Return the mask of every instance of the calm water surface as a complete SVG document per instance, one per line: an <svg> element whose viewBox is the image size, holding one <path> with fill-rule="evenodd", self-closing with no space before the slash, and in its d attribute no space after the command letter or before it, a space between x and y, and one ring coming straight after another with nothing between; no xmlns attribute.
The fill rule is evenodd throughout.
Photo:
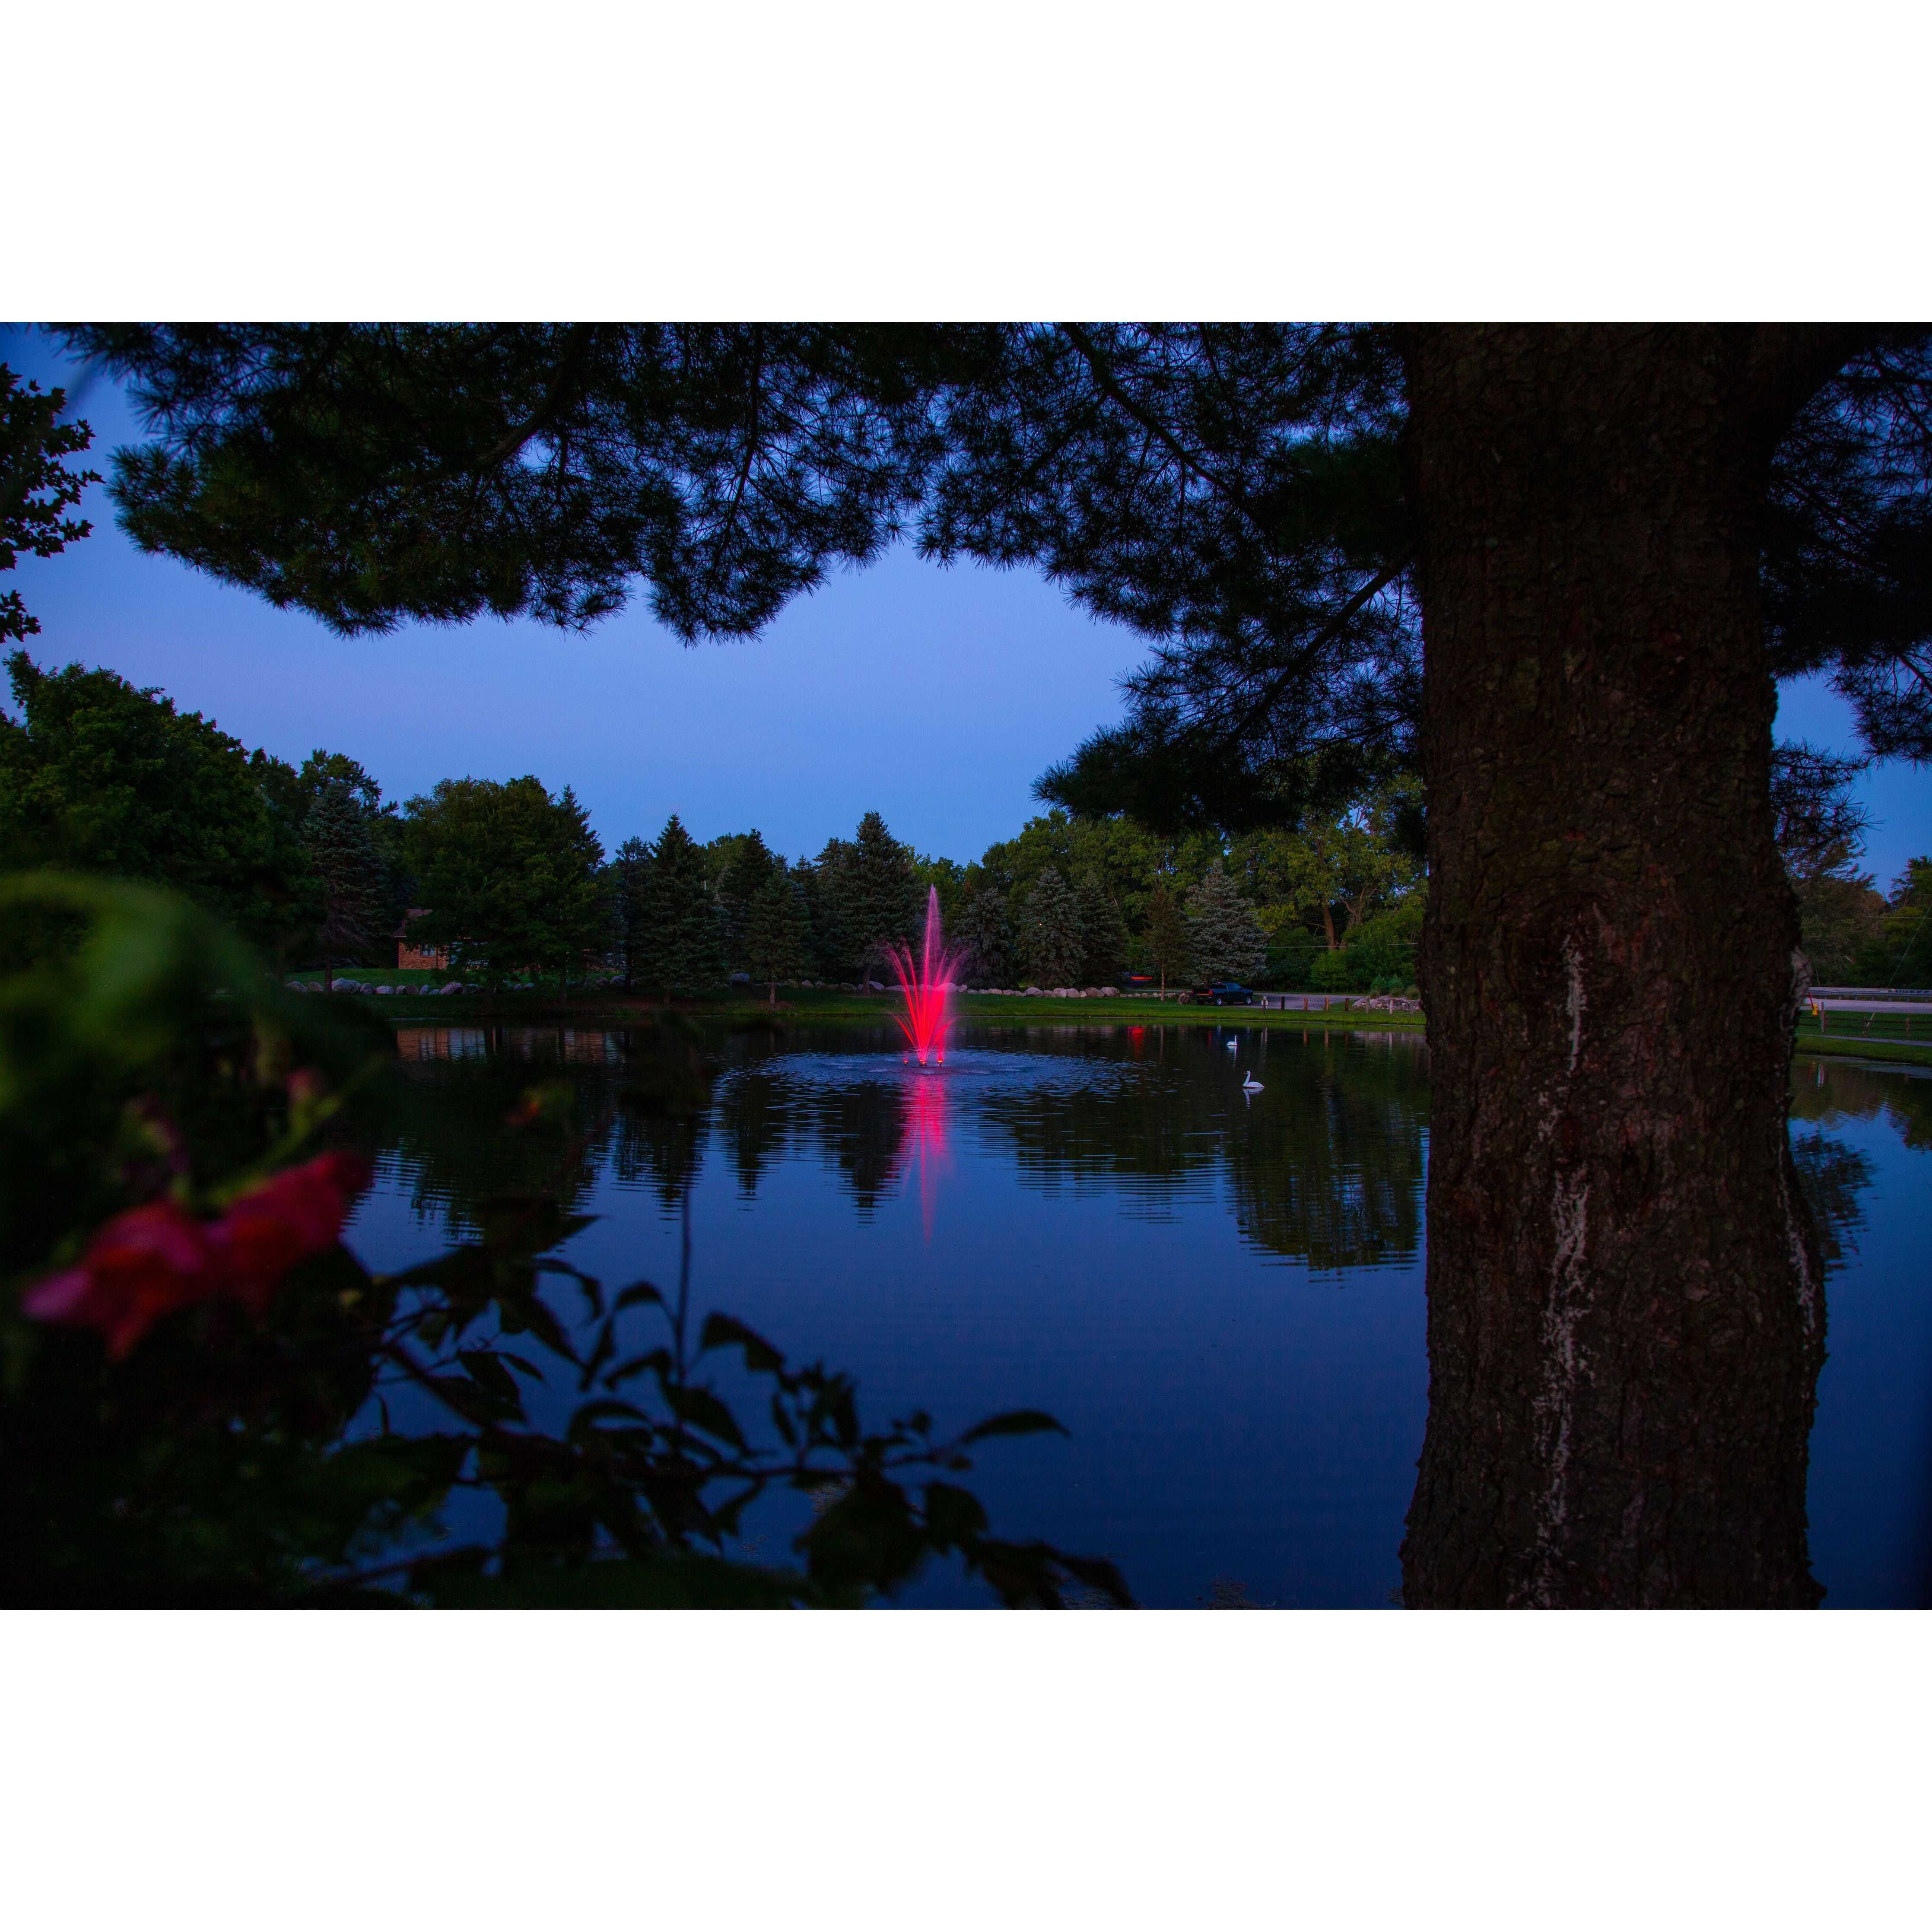
<svg viewBox="0 0 1932 1932"><path fill-rule="evenodd" d="M1376 1606L1390 1603L1427 1401L1421 1227L1429 1101L1426 1052L1414 1036L1187 1026L961 1028L943 1071L906 1065L889 1028L700 1034L694 1082L688 1046L650 1032L422 1030L401 1036L421 1105L390 1148L349 1239L372 1268L395 1268L468 1231L473 1204L492 1193L555 1186L597 1220L566 1252L608 1285L676 1278L683 1192L690 1190L697 1305L738 1315L796 1358L819 1358L856 1374L868 1420L924 1406L946 1431L1017 1406L1048 1409L1071 1434L986 1444L971 1479L1000 1532L1114 1556L1142 1603ZM1831 1229L1830 1344L1812 1450L1814 1566L1835 1606L1922 1603L1932 1595L1932 1310L1924 1258L1932 1250L1932 1080L1928 1071L1801 1060L1794 1074L1793 1144ZM573 1129L511 1134L502 1123L523 1092L547 1081L569 1083ZM925 1605L986 1601L976 1587L940 1572L908 1600ZM777 1515L750 1530L776 1560L794 1526Z"/></svg>

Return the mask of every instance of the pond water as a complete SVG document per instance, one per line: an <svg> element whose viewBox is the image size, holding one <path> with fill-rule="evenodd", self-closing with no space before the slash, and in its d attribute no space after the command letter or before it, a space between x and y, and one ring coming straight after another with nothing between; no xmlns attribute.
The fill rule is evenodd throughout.
<svg viewBox="0 0 1932 1932"><path fill-rule="evenodd" d="M470 1232L473 1204L493 1193L553 1188L596 1220L565 1252L607 1283L676 1281L688 1192L696 1306L736 1315L791 1355L853 1372L868 1423L923 1406L946 1432L1015 1406L1047 1409L1070 1432L984 1444L970 1479L1000 1533L1114 1557L1144 1604L1378 1606L1396 1600L1400 1544L1428 1398L1421 1249L1430 1098L1426 1049L1413 1034L1174 1026L965 1027L940 1070L907 1065L890 1027L725 1033L406 1028L399 1038L415 1095L348 1237L368 1265L393 1269ZM1814 1567L1834 1607L1923 1603L1932 1595L1932 1310L1924 1258L1932 1249L1932 1071L1801 1059L1794 1070L1793 1144L1831 1229L1830 1341L1812 1450ZM506 1132L504 1117L530 1088L567 1082L570 1120L549 1131ZM961 1576L933 1572L904 1600L923 1606L988 1600ZM792 1526L776 1516L747 1528L764 1560L782 1559Z"/></svg>

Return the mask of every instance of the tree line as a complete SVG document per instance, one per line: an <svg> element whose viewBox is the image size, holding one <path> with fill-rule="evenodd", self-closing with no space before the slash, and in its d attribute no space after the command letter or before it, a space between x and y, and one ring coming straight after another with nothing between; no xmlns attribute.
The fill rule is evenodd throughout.
<svg viewBox="0 0 1932 1932"><path fill-rule="evenodd" d="M388 962L395 938L449 955L452 973L492 988L530 974L569 985L614 970L628 986L670 993L706 989L738 973L773 989L783 981L860 984L885 974L888 948L914 941L933 889L962 970L976 985L1103 986L1136 969L1167 985L1306 974L1315 952L1366 934L1348 965L1360 976L1365 960L1406 977L1406 946L1419 914L1420 866L1390 844L1384 813L1225 842L1160 839L1125 818L1082 820L1056 808L968 865L920 854L872 812L813 856L787 860L754 829L698 843L674 814L652 839L629 836L608 856L571 786L554 795L537 778L450 779L399 802L354 758L319 748L297 768L104 668L44 669L20 650L7 662L18 718L0 718L0 863L165 882L216 914L289 969L333 970ZM32 956L56 941L46 931L15 934L14 950Z"/></svg>
<svg viewBox="0 0 1932 1932"><path fill-rule="evenodd" d="M1420 788L1400 775L1348 807L1235 836L1159 835L1124 814L1080 815L1055 806L968 863L925 854L896 838L876 812L812 856L788 860L754 830L698 842L674 814L653 838L626 837L608 856L572 787L553 795L537 778L444 780L422 796L386 802L380 783L351 757L319 749L296 768L105 669L43 669L20 649L7 662L18 721L0 718L0 866L43 866L170 884L292 969L333 970L390 963L395 934L449 954L452 973L492 988L530 975L555 980L561 993L595 974L656 992L699 992L740 973L769 988L801 980L847 986L886 977L886 948L914 940L932 888L968 982L981 986L1102 986L1142 973L1163 988L1216 980L1337 990L1402 990L1411 983L1427 882L1406 827ZM1849 794L1857 764L1798 745L1780 753L1778 841L1799 899L1814 977L1822 983L1926 984L1932 977L1932 860L1915 860L1887 897L1857 866L1865 820ZM9 952L30 956L56 943L44 915L15 922Z"/></svg>

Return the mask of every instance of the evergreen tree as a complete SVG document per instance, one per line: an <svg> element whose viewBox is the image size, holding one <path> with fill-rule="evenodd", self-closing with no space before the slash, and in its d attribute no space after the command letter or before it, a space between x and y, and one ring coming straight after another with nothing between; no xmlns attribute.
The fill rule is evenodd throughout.
<svg viewBox="0 0 1932 1932"><path fill-rule="evenodd" d="M549 897L545 927L545 955L558 977L560 999L567 1001L569 981L583 977L586 968L601 967L611 934L610 900L602 876L603 852L601 842L590 826L586 812L568 784L552 806L552 821L534 859Z"/></svg>
<svg viewBox="0 0 1932 1932"><path fill-rule="evenodd" d="M384 921L383 868L370 830L369 813L354 791L340 779L329 779L315 788L302 826L304 849L324 894L323 912L314 934L314 949L323 970L325 986L332 988L333 970L338 965L364 963L392 928Z"/></svg>
<svg viewBox="0 0 1932 1932"><path fill-rule="evenodd" d="M967 951L966 970L983 985L998 986L1007 984L1013 971L1012 950L1004 895L995 888L987 886L967 900L957 938Z"/></svg>
<svg viewBox="0 0 1932 1932"><path fill-rule="evenodd" d="M917 922L920 894L911 853L892 837L880 814L873 811L864 815L838 868L837 888L842 938L852 964L862 980L884 962L888 945L910 945Z"/></svg>
<svg viewBox="0 0 1932 1932"><path fill-rule="evenodd" d="M753 976L768 982L770 1004L776 1005L776 984L804 973L809 956L809 925L805 905L796 884L774 866L752 900L746 920L746 955Z"/></svg>
<svg viewBox="0 0 1932 1932"><path fill-rule="evenodd" d="M1096 986L1114 982L1127 952L1128 934L1119 909L1097 877L1090 874L1077 892L1083 949L1081 973L1084 986Z"/></svg>
<svg viewBox="0 0 1932 1932"><path fill-rule="evenodd" d="M732 968L752 970L748 954L750 910L764 887L780 869L780 865L755 828L733 842L735 848L718 880L716 895L722 918L728 959Z"/></svg>
<svg viewBox="0 0 1932 1932"><path fill-rule="evenodd" d="M1018 938L1029 982L1048 990L1070 984L1080 970L1084 948L1078 898L1053 866L1044 869L1025 902Z"/></svg>
<svg viewBox="0 0 1932 1932"><path fill-rule="evenodd" d="M814 976L821 980L843 981L850 970L852 947L846 928L842 880L853 849L848 842L832 838L828 840L814 862L800 861L795 875L804 898L809 921Z"/></svg>
<svg viewBox="0 0 1932 1932"><path fill-rule="evenodd" d="M1145 944L1149 960L1160 976L1160 993L1163 999L1170 980L1178 983L1190 982L1192 973L1188 928L1180 904L1165 881L1156 883L1149 896Z"/></svg>
<svg viewBox="0 0 1932 1932"><path fill-rule="evenodd" d="M380 785L359 762L343 754L316 749L293 776L292 801L303 846L316 876L322 901L316 923L301 948L322 968L325 986L332 986L333 971L339 965L368 964L386 951L390 936L400 927L407 906L401 889L406 875L395 850L394 812L383 812Z"/></svg>
<svg viewBox="0 0 1932 1932"><path fill-rule="evenodd" d="M620 844L608 869L613 933L620 955L626 988L634 986L646 944L646 890L650 868L651 848L646 842L633 835Z"/></svg>
<svg viewBox="0 0 1932 1932"><path fill-rule="evenodd" d="M1267 935L1250 906L1241 896L1235 882L1219 862L1190 890L1186 903L1190 950L1194 974L1204 982L1230 982L1244 983L1258 976L1266 962Z"/></svg>
<svg viewBox="0 0 1932 1932"><path fill-rule="evenodd" d="M719 919L706 883L703 852L674 813L652 848L644 898L644 938L639 976L668 994L674 988L693 990L715 985L728 976Z"/></svg>

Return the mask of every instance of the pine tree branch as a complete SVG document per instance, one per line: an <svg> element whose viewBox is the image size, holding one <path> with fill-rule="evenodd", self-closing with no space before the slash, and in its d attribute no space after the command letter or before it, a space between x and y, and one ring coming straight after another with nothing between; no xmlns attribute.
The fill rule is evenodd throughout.
<svg viewBox="0 0 1932 1932"><path fill-rule="evenodd" d="M568 389L596 331L596 325L577 324L568 328L564 346L544 397L531 414L477 458L474 466L480 471L490 470L514 455L556 419L567 398Z"/></svg>
<svg viewBox="0 0 1932 1932"><path fill-rule="evenodd" d="M1378 595L1409 568L1414 556L1411 550L1394 560L1361 586L1296 655L1292 662L1276 671L1262 691L1242 711L1233 728L1238 734L1248 730L1277 702L1285 689L1310 669L1322 650L1340 635L1344 628Z"/></svg>
<svg viewBox="0 0 1932 1932"><path fill-rule="evenodd" d="M1165 424L1132 400L1082 325L1064 322L1055 326L1075 346L1102 392L1132 420L1161 444L1182 468L1238 513L1266 550L1274 548L1270 532L1242 496L1198 462Z"/></svg>

